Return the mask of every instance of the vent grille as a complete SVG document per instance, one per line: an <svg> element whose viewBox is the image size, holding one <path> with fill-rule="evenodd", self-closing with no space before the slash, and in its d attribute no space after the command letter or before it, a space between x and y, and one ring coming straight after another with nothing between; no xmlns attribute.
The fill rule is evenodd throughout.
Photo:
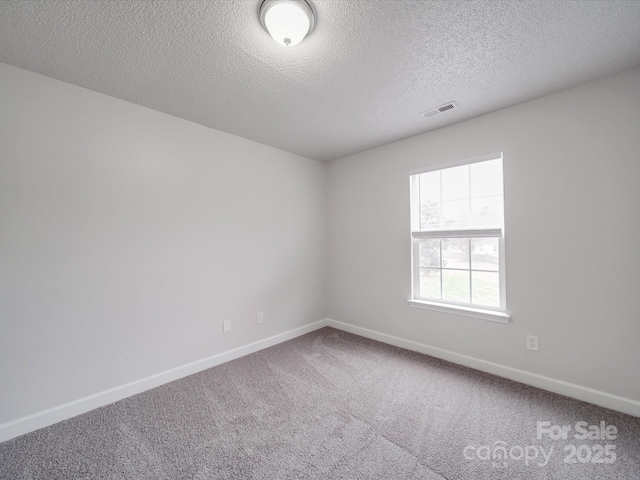
<svg viewBox="0 0 640 480"><path fill-rule="evenodd" d="M456 102L452 101L438 107L433 108L422 112L419 114L425 117L430 117L450 110L459 108Z"/></svg>

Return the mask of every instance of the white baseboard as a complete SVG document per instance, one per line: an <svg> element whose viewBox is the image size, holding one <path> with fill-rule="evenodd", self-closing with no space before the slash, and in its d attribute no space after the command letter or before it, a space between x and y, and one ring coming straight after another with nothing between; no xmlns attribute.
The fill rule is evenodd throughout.
<svg viewBox="0 0 640 480"><path fill-rule="evenodd" d="M640 402L582 386L468 356L334 320L328 318L250 344L227 351L132 382L21 418L0 425L0 443L10 439L53 424L184 377L247 355L327 326L409 350L415 351L529 385L635 416L640 418Z"/></svg>
<svg viewBox="0 0 640 480"><path fill-rule="evenodd" d="M132 382L30 415L0 425L0 442L6 441L16 437L92 410L184 377L230 361L327 326L327 320L325 319L240 347L224 352L178 367Z"/></svg>
<svg viewBox="0 0 640 480"><path fill-rule="evenodd" d="M327 325L344 331L416 352L422 353L468 367L522 383L607 408L634 416L640 417L640 402L635 400L618 396L575 384L518 369L419 343L379 332L330 319L326 319Z"/></svg>

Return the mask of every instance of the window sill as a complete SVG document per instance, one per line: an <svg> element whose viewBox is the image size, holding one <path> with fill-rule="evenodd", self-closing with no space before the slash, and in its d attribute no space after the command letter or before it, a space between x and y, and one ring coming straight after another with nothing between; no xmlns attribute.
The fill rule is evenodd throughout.
<svg viewBox="0 0 640 480"><path fill-rule="evenodd" d="M407 301L410 307L425 309L451 314L475 318L506 324L510 322L510 315L504 312L500 312L491 310L478 309L470 307L457 306L412 299Z"/></svg>

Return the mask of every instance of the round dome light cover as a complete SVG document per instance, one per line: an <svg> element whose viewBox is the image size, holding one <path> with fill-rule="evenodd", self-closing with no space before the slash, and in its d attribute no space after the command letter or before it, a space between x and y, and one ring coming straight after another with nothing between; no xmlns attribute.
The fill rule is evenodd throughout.
<svg viewBox="0 0 640 480"><path fill-rule="evenodd" d="M291 46L300 43L313 28L315 21L315 15L310 5L304 0L265 0L260 7L260 19L262 24L272 37L279 43L286 46Z"/></svg>

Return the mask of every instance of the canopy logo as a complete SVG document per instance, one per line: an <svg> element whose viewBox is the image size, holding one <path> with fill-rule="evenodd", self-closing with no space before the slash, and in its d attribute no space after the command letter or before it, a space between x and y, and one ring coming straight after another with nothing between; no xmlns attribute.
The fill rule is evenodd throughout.
<svg viewBox="0 0 640 480"><path fill-rule="evenodd" d="M608 443L593 443L576 445L571 443L563 445L565 455L563 462L567 464L585 463L598 464L611 464L617 460L616 446L614 442L618 437L618 428L614 425L607 425L605 421L592 425L584 421L577 422L573 425L552 425L550 421L537 421L536 426L536 439L541 440L566 441L578 440L603 441ZM527 466L532 465L543 467L548 465L554 453L554 445L545 447L541 445L514 445L508 446L506 442L499 440L490 445L467 445L463 450L464 457L469 461L491 462L494 468L507 468L509 461L523 461Z"/></svg>
<svg viewBox="0 0 640 480"><path fill-rule="evenodd" d="M524 461L527 466L539 458L537 465L541 467L547 466L555 448L551 446L547 453L542 446L529 445L524 447L516 445L507 448L507 444L503 441L496 441L492 446L486 445L476 447L472 445L466 446L463 451L464 457L468 460L492 461L493 468L506 468L508 464L507 460Z"/></svg>

